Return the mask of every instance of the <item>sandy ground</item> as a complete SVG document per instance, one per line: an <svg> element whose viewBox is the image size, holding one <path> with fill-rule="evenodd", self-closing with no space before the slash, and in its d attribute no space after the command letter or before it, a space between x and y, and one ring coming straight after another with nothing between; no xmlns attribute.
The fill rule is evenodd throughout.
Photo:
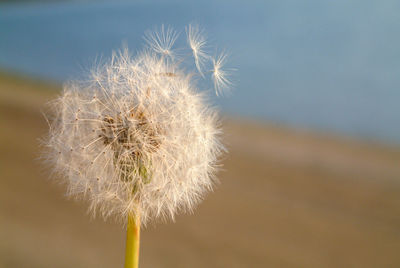
<svg viewBox="0 0 400 268"><path fill-rule="evenodd" d="M224 169L220 174L221 183L198 208L193 215L180 215L175 223L159 224L147 227L142 233L141 268L176 267L400 267L400 148L376 144L370 144L355 140L258 124L254 122L226 119L224 124L225 140L231 152L223 159ZM69 200L64 195L65 187L49 179L48 172L37 159L39 155L38 138L46 133L46 123L40 112L44 102L53 97L57 86L2 74L0 78L0 267L123 267L125 233L123 227L114 222L92 219L86 213L86 202Z"/></svg>

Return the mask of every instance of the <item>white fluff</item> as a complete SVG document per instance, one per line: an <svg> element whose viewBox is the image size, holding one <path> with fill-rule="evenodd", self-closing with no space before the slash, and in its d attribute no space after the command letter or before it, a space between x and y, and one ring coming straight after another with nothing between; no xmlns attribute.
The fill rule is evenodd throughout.
<svg viewBox="0 0 400 268"><path fill-rule="evenodd" d="M206 61L210 58L206 52L205 51L206 44L206 40L205 36L202 31L199 27L198 25L192 26L194 25L189 25L186 29L188 43L191 49L192 49L193 55L195 62L196 67L199 73L203 76L203 74L202 70L204 66Z"/></svg>
<svg viewBox="0 0 400 268"><path fill-rule="evenodd" d="M173 58L173 44L177 37L176 33L169 27L165 33L163 27L161 33L147 34L148 48L132 58L126 50L113 56L110 62L93 70L87 82L71 82L65 86L62 95L52 103L54 117L50 122L50 131L45 143L48 149L45 157L68 184L68 194L75 196L86 196L90 201L92 212L100 211L104 217L115 215L120 219L125 219L129 212L141 217L142 225L155 217L172 218L179 210L191 211L207 191L211 190L215 180L215 173L218 166L218 158L224 149L220 141L221 130L218 125L216 111L207 105L204 96L198 89L192 79L193 73L187 71ZM217 87L226 82L219 65L225 58L215 59L217 74L213 73ZM189 43L203 43L198 31L194 32L189 27ZM194 56L196 65L200 66L199 57L204 55L199 46Z"/></svg>

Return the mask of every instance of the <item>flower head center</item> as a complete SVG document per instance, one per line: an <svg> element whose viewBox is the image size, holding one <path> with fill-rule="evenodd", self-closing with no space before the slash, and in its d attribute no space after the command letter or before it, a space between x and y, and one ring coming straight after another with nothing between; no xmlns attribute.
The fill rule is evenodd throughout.
<svg viewBox="0 0 400 268"><path fill-rule="evenodd" d="M133 109L126 115L119 114L115 116L106 115L102 120L103 122L100 136L103 138L104 144L112 146L111 147L119 157L123 154L134 159L135 160L154 152L159 148L161 142L160 131L148 119L140 109Z"/></svg>

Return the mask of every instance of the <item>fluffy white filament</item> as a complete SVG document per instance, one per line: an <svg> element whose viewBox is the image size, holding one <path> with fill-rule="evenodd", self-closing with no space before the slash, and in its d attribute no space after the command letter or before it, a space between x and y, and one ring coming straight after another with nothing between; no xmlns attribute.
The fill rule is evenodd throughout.
<svg viewBox="0 0 400 268"><path fill-rule="evenodd" d="M176 33L169 27L165 33L163 27L161 33L147 34L148 48L134 57L130 56L127 50L113 55L111 61L92 71L88 82L71 82L65 86L62 95L52 103L54 117L50 122L50 131L45 143L48 149L46 157L53 165L55 169L67 181L69 194L75 196L86 196L90 201L92 212L100 211L105 218L113 214L124 220L129 212L141 217L143 225L153 218L173 218L178 211L191 211L201 199L204 193L212 189L218 164L218 158L224 149L220 142L220 131L215 110L207 106L203 93L198 90L192 79L193 75L172 58L166 59L165 55L173 55L173 44L177 37ZM199 70L201 59L206 58L201 49L205 41L199 37L199 32L189 28L188 38L194 53L195 63ZM213 60L218 65L211 71L217 86L227 84L219 65L225 58Z"/></svg>
<svg viewBox="0 0 400 268"><path fill-rule="evenodd" d="M196 67L199 73L203 76L203 74L202 69L204 65L206 60L210 58L209 57L205 51L206 41L206 39L204 35L198 26L189 25L186 30L188 43L191 49L192 49L193 55L195 62Z"/></svg>
<svg viewBox="0 0 400 268"><path fill-rule="evenodd" d="M218 57L212 59L213 65L212 77L216 91L217 95L222 94L225 90L229 89L232 84L232 83L228 78L228 73L224 68L224 67L226 63L227 54L225 53L221 53L221 54L217 56Z"/></svg>

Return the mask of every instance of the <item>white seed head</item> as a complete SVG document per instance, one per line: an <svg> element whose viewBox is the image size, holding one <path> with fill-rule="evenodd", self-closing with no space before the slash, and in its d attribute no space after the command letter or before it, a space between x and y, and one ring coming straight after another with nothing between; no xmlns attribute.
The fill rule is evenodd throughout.
<svg viewBox="0 0 400 268"><path fill-rule="evenodd" d="M134 57L130 56L127 50L113 54L111 61L93 70L87 82L71 82L64 86L62 95L52 103L54 117L50 122L49 135L45 142L47 148L45 156L55 169L67 182L69 194L75 196L85 196L89 199L93 213L99 210L104 217L115 215L120 219L125 219L128 214L132 213L140 217L143 225L153 218L172 218L180 211L191 211L207 191L211 190L214 183L219 157L224 149L220 141L220 130L216 111L207 105L204 93L200 92L192 79L193 75L174 61L167 60L165 51L171 51L176 36L170 28L165 32L152 35L148 39L150 49L145 50Z"/></svg>

